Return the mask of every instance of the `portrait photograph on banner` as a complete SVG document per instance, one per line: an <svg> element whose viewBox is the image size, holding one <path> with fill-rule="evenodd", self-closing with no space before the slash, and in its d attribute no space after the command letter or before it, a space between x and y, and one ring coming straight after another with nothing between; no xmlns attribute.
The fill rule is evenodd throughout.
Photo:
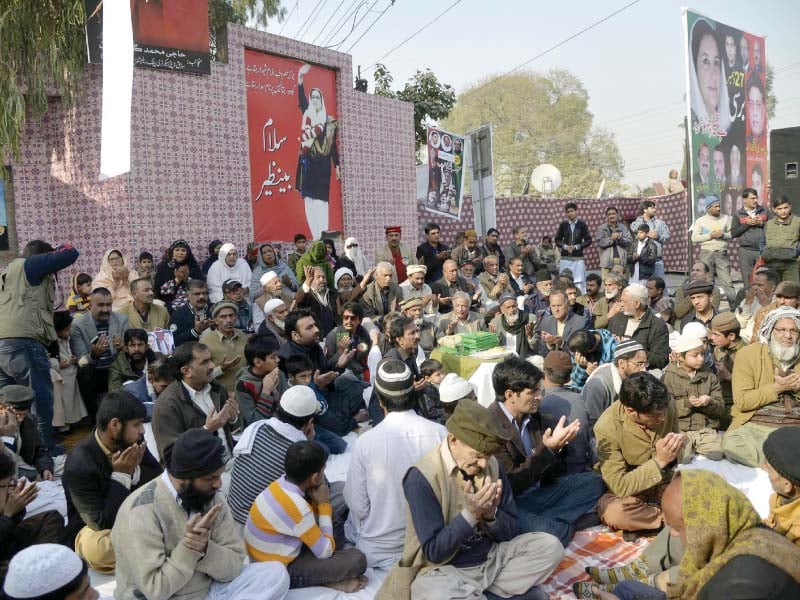
<svg viewBox="0 0 800 600"><path fill-rule="evenodd" d="M463 189L463 170L465 137L433 127L427 127L428 182L427 192L424 201L425 209L444 216L456 219L460 219Z"/></svg>
<svg viewBox="0 0 800 600"><path fill-rule="evenodd" d="M134 45L134 65L140 67L209 75L211 62L209 36L208 0L172 0L166 1L144 0L130 0ZM83 0L87 17L86 27L87 52L90 63L102 64L102 41L103 5L101 0Z"/></svg>
<svg viewBox="0 0 800 600"><path fill-rule="evenodd" d="M320 239L322 231L334 231L343 229L339 152L339 119L336 92L336 70L258 51L247 49L245 53L245 66L251 193L255 241L288 241L297 233L302 233L312 239Z"/></svg>
<svg viewBox="0 0 800 600"><path fill-rule="evenodd" d="M704 214L707 196L713 195L720 200L722 214L732 216L742 207L742 189L752 186L758 194L759 203L767 207L767 109L765 39L689 10L683 12L687 62L686 66L692 200L693 219Z"/></svg>

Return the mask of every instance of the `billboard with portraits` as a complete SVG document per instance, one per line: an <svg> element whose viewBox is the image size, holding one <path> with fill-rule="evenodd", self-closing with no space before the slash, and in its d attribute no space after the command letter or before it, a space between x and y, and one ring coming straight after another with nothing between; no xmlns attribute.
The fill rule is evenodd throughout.
<svg viewBox="0 0 800 600"><path fill-rule="evenodd" d="M302 233L310 239L320 240L323 231L343 230L339 152L339 126L335 70L256 50L245 49L245 75L251 191L255 241L290 241L296 233Z"/></svg>
<svg viewBox="0 0 800 600"><path fill-rule="evenodd" d="M465 143L465 137L433 127L427 127L428 183L424 204L426 210L451 218L459 219L461 215L461 210L463 187L463 170Z"/></svg>
<svg viewBox="0 0 800 600"><path fill-rule="evenodd" d="M767 109L765 39L688 10L683 13L687 61L686 69L692 200L693 218L703 215L706 198L712 194L721 200L721 214L733 216L742 206L742 188L754 187L762 205L767 206Z"/></svg>

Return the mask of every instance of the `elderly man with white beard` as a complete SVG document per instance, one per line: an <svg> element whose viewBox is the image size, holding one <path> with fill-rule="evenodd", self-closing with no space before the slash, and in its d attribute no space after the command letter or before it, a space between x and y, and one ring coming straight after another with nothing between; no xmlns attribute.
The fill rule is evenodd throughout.
<svg viewBox="0 0 800 600"><path fill-rule="evenodd" d="M759 343L747 345L737 353L732 379L733 399L732 415L733 420L723 439L723 450L727 459L750 466L759 467L764 463L763 443L773 430L780 427L800 425L800 324L800 310L785 306L770 312L764 320L759 331Z"/></svg>
<svg viewBox="0 0 800 600"><path fill-rule="evenodd" d="M409 265L407 268L407 279L398 285L402 292L403 301L413 298L421 298L424 306L423 311L424 315L433 315L437 313L438 309L438 297L434 295L430 286L425 281L428 268L424 265Z"/></svg>
<svg viewBox="0 0 800 600"><path fill-rule="evenodd" d="M536 322L536 318L533 314L519 310L516 296L511 293L501 295L498 300L500 311L489 324L489 330L497 334L501 345L510 350L514 350L523 360L534 354L537 346L536 336L534 329Z"/></svg>
<svg viewBox="0 0 800 600"><path fill-rule="evenodd" d="M657 316L649 307L649 296L646 288L639 284L630 284L621 294L622 310L610 319L607 329L619 340L633 339L639 342L644 348L648 355L650 369L664 369L669 362L670 349L669 344L669 332L666 323Z"/></svg>
<svg viewBox="0 0 800 600"><path fill-rule="evenodd" d="M289 307L280 299L274 298L266 302L264 307L263 318L256 330L258 335L273 336L281 345L290 339L285 332L285 319L289 311Z"/></svg>

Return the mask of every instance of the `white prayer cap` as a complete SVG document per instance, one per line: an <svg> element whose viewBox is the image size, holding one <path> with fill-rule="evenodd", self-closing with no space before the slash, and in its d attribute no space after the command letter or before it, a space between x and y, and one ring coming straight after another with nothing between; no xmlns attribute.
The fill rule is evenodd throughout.
<svg viewBox="0 0 800 600"><path fill-rule="evenodd" d="M708 332L706 326L700 323L696 322L690 322L684 326L681 332L681 336L689 336L703 340L706 340L708 336Z"/></svg>
<svg viewBox="0 0 800 600"><path fill-rule="evenodd" d="M260 279L260 284L263 286L270 282L272 280L278 277L277 273L274 271L270 271L263 274Z"/></svg>
<svg viewBox="0 0 800 600"><path fill-rule="evenodd" d="M674 341L671 347L674 352L682 353L701 347L704 341L694 335L683 333Z"/></svg>
<svg viewBox="0 0 800 600"><path fill-rule="evenodd" d="M264 307L264 311L265 316L269 316L275 309L282 305L285 305L284 301L278 298L273 298L266 302Z"/></svg>
<svg viewBox="0 0 800 600"><path fill-rule="evenodd" d="M66 546L48 543L49 544L37 544L24 549L15 555L10 562L4 584L3 589L6 596L15 599L35 598L47 595L60 589L74 582L84 571L84 564L81 558Z"/></svg>
<svg viewBox="0 0 800 600"><path fill-rule="evenodd" d="M448 373L439 385L439 395L441 403L449 404L457 401L476 392L475 387L470 383L461 377L454 373Z"/></svg>

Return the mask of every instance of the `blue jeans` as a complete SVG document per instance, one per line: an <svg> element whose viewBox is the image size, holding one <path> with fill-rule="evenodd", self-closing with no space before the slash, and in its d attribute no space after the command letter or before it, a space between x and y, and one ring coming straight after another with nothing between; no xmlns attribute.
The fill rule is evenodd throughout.
<svg viewBox="0 0 800 600"><path fill-rule="evenodd" d="M667 597L665 593L656 588L639 581L629 580L621 582L614 587L613 592L620 600L666 600Z"/></svg>
<svg viewBox="0 0 800 600"><path fill-rule="evenodd" d="M516 502L520 525L520 533L535 532L546 532L558 537L563 546L567 547L575 532L574 523L582 516L595 509L599 498L605 491L605 485L600 475L592 472L585 472L562 476L554 482L529 491L517 497Z"/></svg>
<svg viewBox="0 0 800 600"><path fill-rule="evenodd" d="M0 340L0 388L13 384L31 387L35 394L35 405L38 428L44 445L50 449L55 445L52 426L54 397L53 396L53 386L50 374L50 361L46 348L41 342L27 338L6 338Z"/></svg>
<svg viewBox="0 0 800 600"><path fill-rule="evenodd" d="M320 444L327 450L329 454L343 454L347 447L347 442L344 441L342 437L327 430L321 427L315 426L315 434L314 441Z"/></svg>

